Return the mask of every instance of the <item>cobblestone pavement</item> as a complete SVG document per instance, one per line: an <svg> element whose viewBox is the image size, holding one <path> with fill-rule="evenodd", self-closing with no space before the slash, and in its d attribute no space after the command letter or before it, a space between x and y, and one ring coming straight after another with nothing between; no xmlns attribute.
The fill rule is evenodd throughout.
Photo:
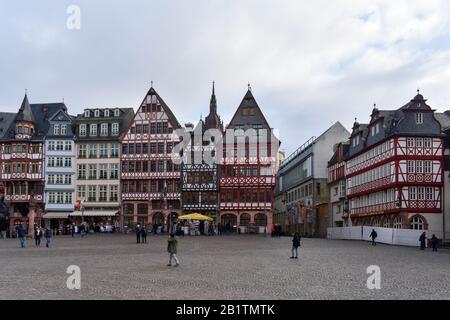
<svg viewBox="0 0 450 320"><path fill-rule="evenodd" d="M0 299L413 299L450 299L450 249L434 253L429 250L424 252L415 248L380 245L373 247L370 243L319 239L303 239L299 260L290 259L291 238L277 239L255 235L208 237L181 237L179 241L178 256L181 261L180 268L167 267L168 257L166 252L167 236L148 236L148 244L136 244L133 235L106 235L98 234L83 238L55 237L53 248L37 247L29 240L27 248L21 250L17 239L0 240ZM72 291L66 288L66 270L69 265L78 265L81 269L81 289ZM369 265L379 265L381 269L381 290L369 290L366 286L367 277L366 270Z"/></svg>

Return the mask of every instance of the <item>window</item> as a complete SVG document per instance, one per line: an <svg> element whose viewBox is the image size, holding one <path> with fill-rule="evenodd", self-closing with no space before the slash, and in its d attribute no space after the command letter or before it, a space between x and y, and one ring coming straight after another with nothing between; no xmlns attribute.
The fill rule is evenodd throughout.
<svg viewBox="0 0 450 320"><path fill-rule="evenodd" d="M86 117L90 117L90 111L89 110L85 110L84 115Z"/></svg>
<svg viewBox="0 0 450 320"><path fill-rule="evenodd" d="M112 126L112 135L116 136L119 135L119 123L113 123Z"/></svg>
<svg viewBox="0 0 450 320"><path fill-rule="evenodd" d="M56 144L56 150L58 151L62 151L64 149L64 145L63 141L57 141Z"/></svg>
<svg viewBox="0 0 450 320"><path fill-rule="evenodd" d="M104 112L104 117L109 117L110 115L110 110L108 109L107 108Z"/></svg>
<svg viewBox="0 0 450 320"><path fill-rule="evenodd" d="M412 147L410 148L414 147L415 143L414 142L414 138L407 138L407 147Z"/></svg>
<svg viewBox="0 0 450 320"><path fill-rule="evenodd" d="M416 147L418 148L422 148L423 146L423 139L421 138L416 138Z"/></svg>
<svg viewBox="0 0 450 320"><path fill-rule="evenodd" d="M430 201L434 200L434 189L431 187L426 187L426 200Z"/></svg>
<svg viewBox="0 0 450 320"><path fill-rule="evenodd" d="M156 143L150 143L150 154L156 154Z"/></svg>
<svg viewBox="0 0 450 320"><path fill-rule="evenodd" d="M371 129L371 136L374 136L375 134L375 126L372 126Z"/></svg>
<svg viewBox="0 0 450 320"><path fill-rule="evenodd" d="M56 135L60 135L60 126L59 124L55 124L53 128L54 129L53 132L54 130L53 134Z"/></svg>
<svg viewBox="0 0 450 320"><path fill-rule="evenodd" d="M158 154L164 154L164 143L162 142L163 143L158 143Z"/></svg>
<svg viewBox="0 0 450 320"><path fill-rule="evenodd" d="M111 185L110 188L110 201L113 202L117 202L118 200L118 186L114 185Z"/></svg>
<svg viewBox="0 0 450 320"><path fill-rule="evenodd" d="M423 124L423 113L419 112L417 113L416 114L416 124Z"/></svg>
<svg viewBox="0 0 450 320"><path fill-rule="evenodd" d="M80 144L79 146L79 150L78 157L81 158L86 158L87 154L87 145L83 144Z"/></svg>
<svg viewBox="0 0 450 320"><path fill-rule="evenodd" d="M100 115L100 111L99 110L95 110L94 115L95 117L99 117Z"/></svg>
<svg viewBox="0 0 450 320"><path fill-rule="evenodd" d="M95 144L93 144L89 146L89 157L92 158L97 158L97 145Z"/></svg>
<svg viewBox="0 0 450 320"><path fill-rule="evenodd" d="M49 141L48 144L48 149L46 150L53 151L55 150L55 141Z"/></svg>
<svg viewBox="0 0 450 320"><path fill-rule="evenodd" d="M107 179L108 177L107 164L99 164L99 179Z"/></svg>
<svg viewBox="0 0 450 320"><path fill-rule="evenodd" d="M120 115L120 110L119 109L115 109L114 114L115 117L119 117Z"/></svg>
<svg viewBox="0 0 450 320"><path fill-rule="evenodd" d="M112 144L111 145L111 154L110 156L114 158L114 157L118 157L118 144L114 143Z"/></svg>
<svg viewBox="0 0 450 320"><path fill-rule="evenodd" d="M67 151L71 151L72 149L72 142L70 141L64 141L64 150Z"/></svg>
<svg viewBox="0 0 450 320"><path fill-rule="evenodd" d="M89 179L94 180L98 179L97 178L97 164L89 164Z"/></svg>
<svg viewBox="0 0 450 320"><path fill-rule="evenodd" d="M427 148L431 148L432 146L432 139L430 138L424 138L424 147Z"/></svg>
<svg viewBox="0 0 450 320"><path fill-rule="evenodd" d="M428 160L424 161L423 160L424 166L424 173L426 174L428 174L432 173L432 161Z"/></svg>
<svg viewBox="0 0 450 320"><path fill-rule="evenodd" d="M375 128L375 134L378 134L380 130L380 123L378 123L380 122L376 123Z"/></svg>
<svg viewBox="0 0 450 320"><path fill-rule="evenodd" d="M417 187L418 193L418 200L422 200L421 201L425 200L425 187Z"/></svg>
<svg viewBox="0 0 450 320"><path fill-rule="evenodd" d="M82 185L83 186L77 186L77 197L80 199L85 199L86 195L86 186Z"/></svg>
<svg viewBox="0 0 450 320"><path fill-rule="evenodd" d="M393 227L393 228L397 229L401 229L403 225L402 217L400 216L396 216L394 220Z"/></svg>
<svg viewBox="0 0 450 320"><path fill-rule="evenodd" d="M90 124L90 136L97 136L97 124Z"/></svg>
<svg viewBox="0 0 450 320"><path fill-rule="evenodd" d="M89 185L91 186L88 186L88 201L95 202L96 200L97 186L93 185Z"/></svg>
<svg viewBox="0 0 450 320"><path fill-rule="evenodd" d="M164 161L162 160L158 160L158 172L164 172Z"/></svg>
<svg viewBox="0 0 450 320"><path fill-rule="evenodd" d="M409 200L417 200L417 188L415 187L410 187L409 190Z"/></svg>
<svg viewBox="0 0 450 320"><path fill-rule="evenodd" d="M411 229L416 230L423 230L424 228L424 223L422 219L420 217L416 216L412 218L410 222L411 222Z"/></svg>
<svg viewBox="0 0 450 320"><path fill-rule="evenodd" d="M100 135L103 136L107 136L108 134L108 125L107 123L103 123L101 124L101 128Z"/></svg>
<svg viewBox="0 0 450 320"><path fill-rule="evenodd" d="M122 144L122 155L124 155L128 154L128 144L124 144L126 143Z"/></svg>
<svg viewBox="0 0 450 320"><path fill-rule="evenodd" d="M385 218L383 222L383 227L385 228L389 228L390 225L389 220L388 218Z"/></svg>
<svg viewBox="0 0 450 320"><path fill-rule="evenodd" d="M86 179L86 164L79 164L78 167L78 179L82 180Z"/></svg>
<svg viewBox="0 0 450 320"><path fill-rule="evenodd" d="M62 126L61 124L61 135L66 135L67 133L67 125L63 124Z"/></svg>
<svg viewBox="0 0 450 320"><path fill-rule="evenodd" d="M100 185L99 188L99 201L102 202L106 202L107 200L107 186L105 185Z"/></svg>
<svg viewBox="0 0 450 320"><path fill-rule="evenodd" d="M110 179L118 179L118 164L110 164Z"/></svg>
<svg viewBox="0 0 450 320"><path fill-rule="evenodd" d="M423 173L423 161L421 160L417 160L416 163L416 173L421 174Z"/></svg>
<svg viewBox="0 0 450 320"><path fill-rule="evenodd" d="M72 165L72 159L67 157L65 158L64 159L64 167L71 167Z"/></svg>
<svg viewBox="0 0 450 320"><path fill-rule="evenodd" d="M86 126L88 125L84 124L80 124L79 127L79 135L83 137L84 136L86 136Z"/></svg>
<svg viewBox="0 0 450 320"><path fill-rule="evenodd" d="M100 144L100 158L107 158L108 156L108 145L106 144Z"/></svg>

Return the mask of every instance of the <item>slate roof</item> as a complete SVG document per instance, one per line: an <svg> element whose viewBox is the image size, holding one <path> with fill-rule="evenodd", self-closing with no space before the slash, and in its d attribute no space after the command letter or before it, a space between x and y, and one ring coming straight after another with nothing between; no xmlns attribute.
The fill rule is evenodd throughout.
<svg viewBox="0 0 450 320"><path fill-rule="evenodd" d="M24 98L18 112L15 120L18 121L26 121L34 123L35 121L27 96L27 94L25 94Z"/></svg>
<svg viewBox="0 0 450 320"><path fill-rule="evenodd" d="M17 114L16 113L6 112L0 112L0 139L3 139L4 137L7 133Z"/></svg>
<svg viewBox="0 0 450 320"><path fill-rule="evenodd" d="M259 124L263 125L264 129L270 129L270 127L262 112L257 103L250 89L249 89L245 95L241 103L235 113L227 128L234 128L242 126L244 129L253 125ZM254 109L254 115L243 115L243 110L247 108L250 109Z"/></svg>
<svg viewBox="0 0 450 320"><path fill-rule="evenodd" d="M444 131L450 128L450 110L449 110L442 113L435 113L435 117L439 122L441 124L442 128Z"/></svg>

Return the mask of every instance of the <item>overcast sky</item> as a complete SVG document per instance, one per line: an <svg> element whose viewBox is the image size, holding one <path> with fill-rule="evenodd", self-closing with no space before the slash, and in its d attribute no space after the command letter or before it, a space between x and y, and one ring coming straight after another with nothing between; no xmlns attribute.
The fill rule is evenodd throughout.
<svg viewBox="0 0 450 320"><path fill-rule="evenodd" d="M0 110L15 112L19 107L26 87L31 103L65 101L72 115L87 107L138 107L153 80L155 88L171 108L180 122L193 122L208 113L211 84L215 79L219 113L227 124L242 99L250 81L255 97L271 126L280 130L283 148L289 153L313 135L317 136L337 120L350 130L356 116L359 122L367 122L374 103L381 109L397 108L409 101L419 88L432 107L442 111L450 108L450 0L326 1L204 0L174 1L139 0L115 1L111 0L59 1L0 0ZM81 29L68 30L66 23L70 15L66 12L69 5L78 5L81 10Z"/></svg>

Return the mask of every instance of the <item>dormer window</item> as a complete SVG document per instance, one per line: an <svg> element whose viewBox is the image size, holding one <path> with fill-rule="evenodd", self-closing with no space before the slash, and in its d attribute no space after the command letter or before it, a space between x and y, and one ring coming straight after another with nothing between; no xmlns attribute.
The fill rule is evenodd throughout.
<svg viewBox="0 0 450 320"><path fill-rule="evenodd" d="M55 124L54 127L54 135L60 135L60 126L59 124Z"/></svg>
<svg viewBox="0 0 450 320"><path fill-rule="evenodd" d="M360 136L358 135L354 137L353 140L353 147L357 147L355 146L359 145L360 140Z"/></svg>
<svg viewBox="0 0 450 320"><path fill-rule="evenodd" d="M66 135L67 133L67 125L63 124L65 125L61 125L61 135Z"/></svg>
<svg viewBox="0 0 450 320"><path fill-rule="evenodd" d="M99 110L95 110L94 115L95 117L99 117L100 115L100 111Z"/></svg>
<svg viewBox="0 0 450 320"><path fill-rule="evenodd" d="M104 117L109 117L110 116L110 112L107 108L104 112Z"/></svg>
<svg viewBox="0 0 450 320"><path fill-rule="evenodd" d="M120 111L121 110L118 109L114 110L114 115L115 117L119 117L120 115Z"/></svg>
<svg viewBox="0 0 450 320"><path fill-rule="evenodd" d="M85 110L84 115L86 117L90 117L90 111L89 110Z"/></svg>
<svg viewBox="0 0 450 320"><path fill-rule="evenodd" d="M419 112L417 113L416 114L416 124L423 124L423 113Z"/></svg>

